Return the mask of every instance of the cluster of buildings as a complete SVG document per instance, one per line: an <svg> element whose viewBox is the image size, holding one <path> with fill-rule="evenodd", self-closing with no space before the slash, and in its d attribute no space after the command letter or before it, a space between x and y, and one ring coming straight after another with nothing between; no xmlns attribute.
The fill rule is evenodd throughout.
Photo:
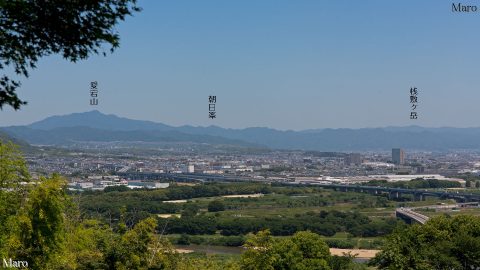
<svg viewBox="0 0 480 270"><path fill-rule="evenodd" d="M417 178L447 180L465 182L457 176L466 173L480 175L480 152L456 152L442 153L409 151L407 157L403 149L395 148L388 152L373 152L351 153L307 151L276 151L232 153L227 151L221 152L191 153L187 151L157 154L148 151L132 154L127 151L122 153L103 151L75 152L71 151L66 154L47 155L41 154L26 156L31 170L39 175L59 172L69 179L71 188L99 190L111 186L127 186L131 188L164 188L173 178L162 179L162 175L214 175L261 181L315 181L345 183L360 183L372 180L405 181ZM137 178L138 175L154 175L155 177L146 181L145 177Z"/></svg>
<svg viewBox="0 0 480 270"><path fill-rule="evenodd" d="M365 176L343 177L320 176L318 177L294 177L288 181L300 184L360 184L369 182L373 180L383 180L389 182L395 182L408 181L416 179L422 179L426 180L430 179L434 179L442 181L453 181L458 182L461 186L465 187L466 181L459 178L447 177L437 174L406 175L399 175L389 174L385 175L371 175Z"/></svg>
<svg viewBox="0 0 480 270"><path fill-rule="evenodd" d="M69 182L68 186L70 190L103 190L108 187L124 186L133 189L143 188L150 189L167 188L171 184L167 183L148 181L130 181L123 179L118 176L104 175L106 176L98 175L90 176L84 178L71 178Z"/></svg>

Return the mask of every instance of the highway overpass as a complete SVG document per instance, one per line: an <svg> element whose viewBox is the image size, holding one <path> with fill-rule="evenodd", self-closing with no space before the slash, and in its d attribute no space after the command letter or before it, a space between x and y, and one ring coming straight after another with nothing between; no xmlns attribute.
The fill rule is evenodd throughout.
<svg viewBox="0 0 480 270"><path fill-rule="evenodd" d="M406 194L412 195L414 200L422 201L428 196L435 197L442 199L453 199L458 202L480 202L480 194L454 192L440 191L433 191L418 189L395 188L375 186L365 186L350 184L323 184L317 183L301 184L293 182L281 182L285 184L296 185L308 185L321 187L340 191L363 192L374 194L387 194L391 198L398 198ZM211 181L227 182L254 181L265 182L268 180L255 178L244 176L240 176L216 174L188 173L155 173L133 172L126 173L118 173L119 176L137 180L164 180L187 181L195 181L206 182Z"/></svg>
<svg viewBox="0 0 480 270"><path fill-rule="evenodd" d="M401 218L408 221L410 223L412 223L412 221L422 224L422 225L426 223L429 219L429 217L416 212L408 208L402 208L397 208L396 211L396 216L397 218Z"/></svg>
<svg viewBox="0 0 480 270"><path fill-rule="evenodd" d="M388 194L390 198L398 198L402 195L407 194L413 195L414 200L425 200L426 196L436 197L442 199L452 199L458 202L476 202L480 201L480 194L467 193L461 192L433 191L418 189L395 188L374 186L347 185L339 184L314 184L315 186L319 186L325 188L333 189L341 191L364 192L375 194Z"/></svg>

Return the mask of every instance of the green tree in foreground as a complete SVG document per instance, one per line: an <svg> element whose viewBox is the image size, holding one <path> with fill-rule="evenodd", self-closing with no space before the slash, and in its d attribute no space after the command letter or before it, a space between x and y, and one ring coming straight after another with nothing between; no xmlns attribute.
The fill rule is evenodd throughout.
<svg viewBox="0 0 480 270"><path fill-rule="evenodd" d="M332 269L329 265L330 254L328 246L322 238L317 234L307 231L297 232L293 237L275 240L271 236L269 230L259 232L248 239L245 245L247 249L242 255L241 263L243 269L319 269Z"/></svg>
<svg viewBox="0 0 480 270"><path fill-rule="evenodd" d="M63 189L67 181L57 175L55 175L50 178L40 178L36 185L29 193L25 206L21 212L19 222L19 234L15 235L20 238L18 239L22 246L18 249L17 258L25 258L30 262L32 267L41 268L49 262L52 257L61 249L65 239L64 212L67 198Z"/></svg>
<svg viewBox="0 0 480 270"><path fill-rule="evenodd" d="M28 182L30 178L26 164L21 152L17 146L10 142L2 142L0 139L0 188L5 189L10 189L14 188L17 192L21 187L23 190L22 182Z"/></svg>
<svg viewBox="0 0 480 270"><path fill-rule="evenodd" d="M46 178L42 177L37 180L31 180L24 161L16 148L10 144L0 144L0 222L0 257L5 258L11 258L15 260L27 261L30 269L176 269L178 257L173 247L167 240L159 238L156 232L157 222L155 218L147 218L137 223L132 229L123 231L119 233L97 221L91 220L82 220L77 207L65 193L66 183L65 179L57 175Z"/></svg>
<svg viewBox="0 0 480 270"><path fill-rule="evenodd" d="M453 217L441 216L430 219L425 225L414 225L398 230L386 238L384 249L372 260L371 264L381 269L455 269L473 269L480 266L480 216L460 215Z"/></svg>
<svg viewBox="0 0 480 270"><path fill-rule="evenodd" d="M132 230L127 231L122 237L120 243L121 248L119 257L120 261L117 262L116 269L149 269L153 268L160 269L174 269L177 261L176 260L175 251L172 245L165 239L162 240L159 236L155 234L155 229L157 226L157 222L155 218L151 217L140 222L134 226Z"/></svg>
<svg viewBox="0 0 480 270"><path fill-rule="evenodd" d="M9 250L13 250L21 244L18 238L16 239L11 239L10 235L14 234L18 229L18 224L21 217L21 206L25 204L27 189L28 186L21 182L27 183L30 178L25 162L18 148L13 143L5 143L0 141L0 256L5 259L8 254Z"/></svg>
<svg viewBox="0 0 480 270"><path fill-rule="evenodd" d="M269 230L259 231L256 235L251 235L244 245L247 249L242 255L242 268L247 270L251 270L262 269L269 270L274 269L275 258L273 248L274 242Z"/></svg>

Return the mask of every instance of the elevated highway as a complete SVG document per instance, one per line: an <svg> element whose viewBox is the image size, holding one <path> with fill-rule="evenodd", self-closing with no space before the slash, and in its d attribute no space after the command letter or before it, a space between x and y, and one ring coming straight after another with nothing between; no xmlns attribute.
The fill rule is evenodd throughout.
<svg viewBox="0 0 480 270"><path fill-rule="evenodd" d="M400 208L397 208L396 211L396 216L405 220L413 221L419 223L423 225L424 224L429 220L429 217L422 214L416 212L408 208L402 208L404 207Z"/></svg>
<svg viewBox="0 0 480 270"><path fill-rule="evenodd" d="M433 191L418 189L395 188L375 186L366 186L350 184L338 184L308 183L284 182L282 183L293 185L308 185L315 186L342 191L363 192L375 194L387 194L392 198L397 198L403 195L408 194L413 196L414 200L425 200L426 196L436 197L442 199L452 199L458 202L466 203L467 202L480 202L480 194L454 192L440 191ZM132 172L126 173L118 173L119 176L137 180L164 180L168 179L178 181L198 181L203 182L216 181L229 182L252 181L265 182L266 180L262 179L258 179L246 176L238 176L217 174L187 173L154 173Z"/></svg>
<svg viewBox="0 0 480 270"><path fill-rule="evenodd" d="M340 184L314 184L317 186L343 191L364 192L375 194L388 194L392 198L397 198L404 194L408 194L413 195L414 200L425 200L426 196L436 197L442 199L452 199L458 202L476 202L480 201L480 194L454 192L440 191L433 191L418 189L394 188L374 186L346 185Z"/></svg>

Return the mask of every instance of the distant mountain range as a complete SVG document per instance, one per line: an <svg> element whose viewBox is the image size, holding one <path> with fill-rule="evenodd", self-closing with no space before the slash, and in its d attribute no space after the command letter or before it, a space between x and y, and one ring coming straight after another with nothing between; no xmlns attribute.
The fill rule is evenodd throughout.
<svg viewBox="0 0 480 270"><path fill-rule="evenodd" d="M81 113L73 113L68 115L56 116L52 116L40 121L31 124L25 127L33 129L44 130L49 130L57 128L80 127L88 127L96 129L119 131L151 130L161 131L172 130L173 127L159 123L149 121L135 120L119 117L113 114L107 115L102 113L97 110Z"/></svg>
<svg viewBox="0 0 480 270"><path fill-rule="evenodd" d="M351 129L325 129L298 131L282 131L261 127L241 129L228 129L215 126L202 127L186 126L175 127L156 122L129 119L112 115L108 115L95 111L58 116L53 116L26 126L13 126L0 128L6 133L15 138L26 141L31 144L54 145L68 145L75 142L96 141L101 142L120 141L127 142L131 141L150 142L184 142L231 145L250 147L266 147L274 149L291 149L325 151L353 151L386 150L397 147L408 149L429 150L480 149L480 128L426 128L417 126Z"/></svg>

